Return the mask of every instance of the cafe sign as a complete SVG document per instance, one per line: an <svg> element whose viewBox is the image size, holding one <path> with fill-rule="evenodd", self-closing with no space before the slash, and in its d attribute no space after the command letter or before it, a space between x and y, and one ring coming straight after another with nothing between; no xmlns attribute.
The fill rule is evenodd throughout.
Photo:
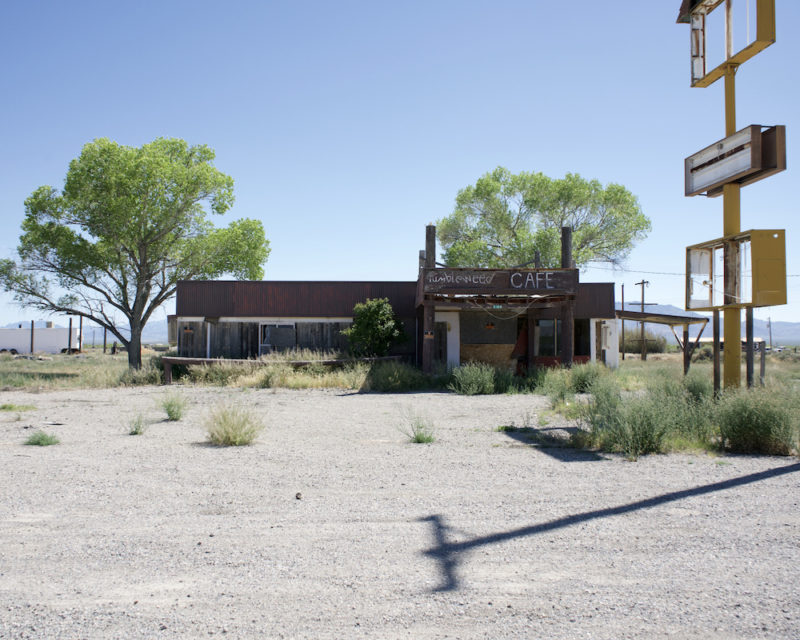
<svg viewBox="0 0 800 640"><path fill-rule="evenodd" d="M575 293L578 281L578 271L574 269L531 269L509 270L445 268L424 269L423 278L423 293L453 294L560 295Z"/></svg>

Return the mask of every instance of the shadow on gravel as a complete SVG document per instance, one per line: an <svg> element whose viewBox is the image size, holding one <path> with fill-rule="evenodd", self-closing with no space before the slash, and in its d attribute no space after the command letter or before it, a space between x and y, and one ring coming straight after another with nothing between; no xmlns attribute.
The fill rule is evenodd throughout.
<svg viewBox="0 0 800 640"><path fill-rule="evenodd" d="M553 435L553 433L563 432L572 433L577 431L577 427L561 428L504 427L501 431L508 437L519 442L530 446L562 462L587 462L608 460L609 459L593 451L580 450L570 447L563 438Z"/></svg>
<svg viewBox="0 0 800 640"><path fill-rule="evenodd" d="M459 580L457 574L459 555L475 548L539 534L597 519L621 515L636 511L655 507L687 498L716 492L800 471L800 462L790 465L684 490L669 493L624 505L594 510L567 516L547 522L457 542L447 541L452 530L441 515L432 515L419 519L420 522L430 522L435 543L433 547L421 552L437 562L443 583L432 591L437 592L453 591L459 589Z"/></svg>

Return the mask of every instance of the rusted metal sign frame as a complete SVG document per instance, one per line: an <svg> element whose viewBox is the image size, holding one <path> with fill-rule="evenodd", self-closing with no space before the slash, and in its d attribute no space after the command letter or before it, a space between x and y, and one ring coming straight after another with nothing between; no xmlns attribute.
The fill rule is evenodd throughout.
<svg viewBox="0 0 800 640"><path fill-rule="evenodd" d="M785 229L757 229L743 232L686 247L686 268L685 309L693 311L713 311L723 309L735 309L771 306L786 304L787 299L786 274ZM725 291L725 298L734 293L741 299L742 274L741 269L740 246L746 242L750 242L751 272L751 290L748 302L727 302L717 305L713 304L714 259L712 251L723 248L724 256L725 281L729 279L735 284L735 291ZM709 275L710 280L709 297L710 304L692 305L692 279L691 254L699 251L706 251L710 252Z"/></svg>
<svg viewBox="0 0 800 640"><path fill-rule="evenodd" d="M764 128L760 125L750 125L723 139L719 140L685 159L685 196L693 196L703 194L713 197L721 195L725 184L737 183L743 186L763 179L786 169L786 147L785 126L779 125Z"/></svg>
<svg viewBox="0 0 800 640"><path fill-rule="evenodd" d="M691 9L689 20L691 27L690 39L691 71L691 87L707 87L720 78L724 76L726 67L731 64L739 66L775 42L776 29L775 24L775 0L756 0L756 35L755 40L733 55L730 49L730 33L728 44L729 52L725 60L708 72L706 66L706 16L726 0L703 0Z"/></svg>

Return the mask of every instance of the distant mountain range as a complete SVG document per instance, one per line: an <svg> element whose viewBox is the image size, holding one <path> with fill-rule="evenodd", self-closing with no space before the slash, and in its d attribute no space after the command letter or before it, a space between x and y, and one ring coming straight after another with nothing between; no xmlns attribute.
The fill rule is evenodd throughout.
<svg viewBox="0 0 800 640"><path fill-rule="evenodd" d="M145 344L166 344L168 340L168 331L166 318L163 320L155 320L148 323L143 330L142 341ZM84 334L83 337L84 343L94 343L101 344L103 339L103 329L96 325L84 322L83 330ZM29 329L31 320L8 323L4 328L16 328ZM34 329L46 328L49 321L41 320L34 320ZM54 322L52 326L59 328L67 328L66 324L58 323ZM127 327L120 327L121 333L126 336L129 332ZM109 335L107 339L109 344L113 343L116 339L113 335ZM76 319L73 323L73 328L77 328L79 324Z"/></svg>
<svg viewBox="0 0 800 640"><path fill-rule="evenodd" d="M771 325L772 335L772 342L774 346L800 345L800 322L789 322L773 321ZM711 315L689 312L672 305L645 304L646 313L685 316L690 316L700 318L708 318L709 322L702 334L703 338L712 338L712 326ZM760 338L769 343L770 339L770 328L767 320L754 318L753 325L754 338ZM672 333L669 327L665 325L646 323L646 329L658 335L663 335L674 341ZM641 305L634 303L625 303L625 311L641 312ZM639 327L639 322L625 321L625 331L636 331ZM690 336L695 338L701 325L690 325ZM745 337L746 326L743 318L742 323L742 338ZM720 326L720 336L724 337L724 327L721 319ZM615 308L620 309L621 305L617 303ZM675 328L680 332L683 328Z"/></svg>
<svg viewBox="0 0 800 640"><path fill-rule="evenodd" d="M785 322L773 321L772 326L772 345L800 345L800 322ZM645 304L645 309L648 313L709 318L709 322L704 331L702 337L712 337L712 329L710 315L689 312L672 305ZM150 321L143 330L142 342L146 344L166 344L168 339L167 320ZM768 321L754 318L754 337L764 339L768 344L770 339ZM84 324L84 342L102 342L102 329L94 325ZM665 335L669 340L675 341L670 328L665 325L647 323L646 329L658 335ZM5 328L30 328L30 320L7 324ZM625 321L625 333L637 331L640 325L633 321ZM634 303L626 303L625 310L640 312L641 306ZM690 325L690 336L695 338L699 329L699 325ZM47 322L43 320L36 320L34 328L44 328ZM745 324L743 320L742 325L742 337L745 337ZM123 335L127 334L127 328L122 328ZM109 335L109 343L115 339ZM722 325L719 333L724 334ZM63 327L62 323L53 325ZM617 303L617 310L622 306Z"/></svg>

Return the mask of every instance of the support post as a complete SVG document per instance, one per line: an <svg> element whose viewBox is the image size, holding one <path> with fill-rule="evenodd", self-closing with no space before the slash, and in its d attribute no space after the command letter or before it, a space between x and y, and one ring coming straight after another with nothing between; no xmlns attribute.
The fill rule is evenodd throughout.
<svg viewBox="0 0 800 640"><path fill-rule="evenodd" d="M33 354L34 352L34 337L35 323L32 319L31 321L30 330L30 353Z"/></svg>
<svg viewBox="0 0 800 640"><path fill-rule="evenodd" d="M79 324L78 345L78 350L83 352L83 316L79 316Z"/></svg>
<svg viewBox="0 0 800 640"><path fill-rule="evenodd" d="M647 356L645 333L645 324L642 320L640 330L641 346L641 360L645 362ZM649 281L643 280L636 284L637 286L641 286L641 313L644 314L645 300L645 287L649 285Z"/></svg>
<svg viewBox="0 0 800 640"><path fill-rule="evenodd" d="M561 356L562 364L567 367L571 367L573 363L574 351L574 299L569 299L564 304L562 308L561 349ZM573 268L572 245L572 228L566 226L561 228L561 268L566 269Z"/></svg>
<svg viewBox="0 0 800 640"><path fill-rule="evenodd" d="M766 355L765 342L761 341L760 358L760 384L762 387L765 386L765 367Z"/></svg>
<svg viewBox="0 0 800 640"><path fill-rule="evenodd" d="M720 311L715 309L713 312L713 387L715 397L718 397L720 392Z"/></svg>
<svg viewBox="0 0 800 640"><path fill-rule="evenodd" d="M622 354L622 360L625 360L625 320L623 316L621 323ZM625 305L624 284L621 285L622 291L622 311L624 315Z"/></svg>
<svg viewBox="0 0 800 640"><path fill-rule="evenodd" d="M532 311L529 309L527 312L527 332L528 336L527 355L527 369L529 375L534 370L535 333L535 319Z"/></svg>
<svg viewBox="0 0 800 640"><path fill-rule="evenodd" d="M746 383L748 388L752 388L754 380L754 352L753 319L753 307L749 305L746 309Z"/></svg>
<svg viewBox="0 0 800 640"><path fill-rule="evenodd" d="M725 339L724 362L724 387L739 387L741 383L741 310L737 307L724 309L724 333ZM741 213L740 196L740 186L737 182L723 185L723 236L735 235L740 232L740 217ZM736 249L727 242L724 251L724 305L738 304L738 284L737 280L738 270L738 258ZM726 136L732 136L736 131L735 76L738 65L729 63L724 71L725 121ZM730 13L726 12L726 28L729 35L731 32Z"/></svg>
<svg viewBox="0 0 800 640"><path fill-rule="evenodd" d="M571 367L573 363L574 349L574 309L573 302L570 300L563 304L561 334L561 348L562 364L567 367Z"/></svg>
<svg viewBox="0 0 800 640"><path fill-rule="evenodd" d="M424 373L431 373L433 369L434 341L435 311L434 302L431 300L423 299L423 329L422 352L422 369ZM435 268L436 229L435 225L426 225L426 232L425 255L425 269L431 269Z"/></svg>
<svg viewBox="0 0 800 640"><path fill-rule="evenodd" d="M103 354L106 354L107 344L107 329L108 328L104 327L103 340Z"/></svg>
<svg viewBox="0 0 800 640"><path fill-rule="evenodd" d="M72 343L71 339L72 325L73 323L71 315L69 318L68 335L68 340L67 351L68 355L72 355Z"/></svg>
<svg viewBox="0 0 800 640"><path fill-rule="evenodd" d="M683 328L683 363L684 375L687 375L690 367L691 352L691 348L689 340L689 325L684 323Z"/></svg>

